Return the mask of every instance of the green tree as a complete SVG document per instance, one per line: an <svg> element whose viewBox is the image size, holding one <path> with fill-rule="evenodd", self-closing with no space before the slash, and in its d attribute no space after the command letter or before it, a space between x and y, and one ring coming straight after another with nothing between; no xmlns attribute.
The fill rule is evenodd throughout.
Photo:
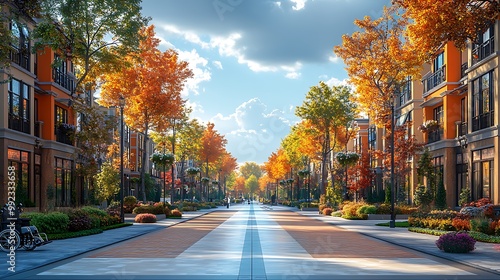
<svg viewBox="0 0 500 280"><path fill-rule="evenodd" d="M246 191L250 194L250 197L253 197L253 194L259 189L259 185L257 177L254 175L250 175L250 177L249 178L245 180L245 187Z"/></svg>
<svg viewBox="0 0 500 280"><path fill-rule="evenodd" d="M250 178L251 175L254 175L257 179L258 180L263 174L261 166L254 162L245 162L240 168L239 170L242 176L246 179Z"/></svg>
<svg viewBox="0 0 500 280"><path fill-rule="evenodd" d="M446 190L442 179L440 179L438 184L436 194L435 205L436 209L443 210L447 208L446 194Z"/></svg>
<svg viewBox="0 0 500 280"><path fill-rule="evenodd" d="M33 33L37 49L42 49L47 46L57 51L63 50L60 54L62 59L71 59L77 67L75 74L77 78L76 85L76 92L84 92L96 84L95 79L98 75L112 71L116 71L116 67L125 55L137 49L141 40L139 30L146 25L149 20L141 15L141 0L40 0L42 17Z"/></svg>
<svg viewBox="0 0 500 280"><path fill-rule="evenodd" d="M119 193L120 189L120 176L118 172L108 161L101 166L101 172L95 175L96 185L95 194L95 198L100 202L105 201L109 202L110 199L115 195Z"/></svg>
<svg viewBox="0 0 500 280"><path fill-rule="evenodd" d="M329 161L331 152L336 148L336 141L337 135L348 123L354 119L356 112L356 105L351 99L352 94L350 88L346 86L337 86L329 87L325 82L320 82L318 86L311 87L302 105L296 108L296 115L302 119L310 121L311 125L317 129L320 133L321 155L322 168L321 173L321 185L320 187L321 193L325 193L327 170L327 165L332 171L333 169L331 161ZM333 171L332 173L332 182L333 180Z"/></svg>

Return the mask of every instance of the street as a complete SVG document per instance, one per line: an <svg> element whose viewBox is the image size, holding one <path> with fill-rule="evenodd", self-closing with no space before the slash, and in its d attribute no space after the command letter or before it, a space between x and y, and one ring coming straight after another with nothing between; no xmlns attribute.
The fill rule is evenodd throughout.
<svg viewBox="0 0 500 280"><path fill-rule="evenodd" d="M486 270L476 268L396 245L341 227L292 211L285 207L258 205L257 203L233 205L228 209L220 207L216 210L175 225L159 229L137 237L31 270L13 275L4 279L403 279L499 279L500 275ZM30 257L29 252L18 257ZM143 226L135 225L130 228Z"/></svg>

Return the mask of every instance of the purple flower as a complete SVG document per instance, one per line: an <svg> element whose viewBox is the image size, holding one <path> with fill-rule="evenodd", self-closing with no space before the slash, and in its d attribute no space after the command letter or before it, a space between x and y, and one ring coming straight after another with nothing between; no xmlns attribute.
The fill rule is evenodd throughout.
<svg viewBox="0 0 500 280"><path fill-rule="evenodd" d="M474 250L476 241L470 235L465 232L451 232L440 236L436 243L437 247L441 250L452 253L466 253L470 252Z"/></svg>

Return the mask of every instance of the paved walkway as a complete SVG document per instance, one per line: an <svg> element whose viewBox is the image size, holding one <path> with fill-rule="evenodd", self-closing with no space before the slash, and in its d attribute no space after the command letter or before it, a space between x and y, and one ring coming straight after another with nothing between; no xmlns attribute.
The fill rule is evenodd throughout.
<svg viewBox="0 0 500 280"><path fill-rule="evenodd" d="M0 278L11 275L13 279L25 279L19 272L44 266L40 272L30 279L143 279L193 279L193 277L207 279L331 279L332 275L354 279L372 279L378 275L383 279L399 279L403 276L408 279L435 278L473 279L474 274L466 267L462 268L424 257L418 251L458 262L473 267L500 274L500 254L499 245L478 242L475 251L469 254L449 254L440 252L434 244L438 237L409 232L405 229L374 226L378 221L353 221L326 216L321 216L314 212L289 211L288 207L269 207L255 204L251 205L242 204L226 208L219 207L212 213L213 209L184 214L183 220L163 220L155 224L137 224L129 227L107 231L101 234L73 239L56 241L31 252L19 251L16 256L16 274L9 273L6 266L0 272ZM66 264L48 265L61 260L67 260ZM84 258L70 259L78 254ZM396 244L416 251L391 245ZM193 218L198 218L187 223L182 223ZM130 238L126 243L117 243Z"/></svg>

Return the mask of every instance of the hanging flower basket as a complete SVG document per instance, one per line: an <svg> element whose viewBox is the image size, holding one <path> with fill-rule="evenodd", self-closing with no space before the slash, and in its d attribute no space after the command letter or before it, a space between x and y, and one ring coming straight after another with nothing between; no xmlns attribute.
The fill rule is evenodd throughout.
<svg viewBox="0 0 500 280"><path fill-rule="evenodd" d="M58 125L58 129L64 133L74 133L76 129L76 127L74 125L65 123L61 123Z"/></svg>
<svg viewBox="0 0 500 280"><path fill-rule="evenodd" d="M286 182L286 183L291 184L294 182L294 179L290 178L291 179L287 179Z"/></svg>
<svg viewBox="0 0 500 280"><path fill-rule="evenodd" d="M164 166L168 165L172 165L175 159L173 154L167 153L153 153L150 158L153 163L155 164Z"/></svg>
<svg viewBox="0 0 500 280"><path fill-rule="evenodd" d="M436 120L431 119L426 121L421 125L417 128L421 131L424 132L431 132L436 130L439 129L440 125L439 124Z"/></svg>
<svg viewBox="0 0 500 280"><path fill-rule="evenodd" d="M210 181L210 178L206 177L202 177L201 180L201 182L206 184L207 183Z"/></svg>
<svg viewBox="0 0 500 280"><path fill-rule="evenodd" d="M214 185L218 185L218 181L217 180L213 180L212 183Z"/></svg>
<svg viewBox="0 0 500 280"><path fill-rule="evenodd" d="M186 169L186 173L189 175L193 176L198 174L201 171L200 168L196 167L190 167Z"/></svg>
<svg viewBox="0 0 500 280"><path fill-rule="evenodd" d="M336 158L340 165L345 166L353 165L354 164L359 160L360 156L359 154L352 152L348 151L350 152L340 152L336 154Z"/></svg>
<svg viewBox="0 0 500 280"><path fill-rule="evenodd" d="M303 170L299 170L298 173L299 177L303 178L307 176L311 173L309 170L305 169Z"/></svg>

